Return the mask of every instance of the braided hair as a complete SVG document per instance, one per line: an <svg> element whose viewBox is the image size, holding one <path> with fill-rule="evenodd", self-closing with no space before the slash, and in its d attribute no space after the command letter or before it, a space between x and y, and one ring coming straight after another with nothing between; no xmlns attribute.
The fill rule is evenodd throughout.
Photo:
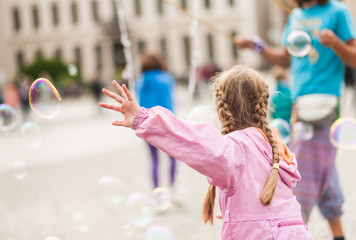
<svg viewBox="0 0 356 240"><path fill-rule="evenodd" d="M258 127L264 132L272 148L273 156L273 168L265 184L262 192L259 198L263 205L269 205L274 195L278 178L279 155L276 142L273 137L272 132L268 124L267 118L269 91L268 86L259 73L252 69L244 66L235 66L228 70L216 75L211 79L213 89L215 94L216 106L220 121L222 124L222 135L225 135L236 130L241 130L248 127ZM202 216L204 223L210 222L212 225L214 216L213 212L216 192L216 187L210 184L203 202L202 211Z"/></svg>

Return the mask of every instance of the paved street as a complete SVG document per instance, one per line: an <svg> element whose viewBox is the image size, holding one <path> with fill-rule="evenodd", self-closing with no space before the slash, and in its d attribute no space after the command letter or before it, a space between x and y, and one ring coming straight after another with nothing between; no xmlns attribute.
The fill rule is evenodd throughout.
<svg viewBox="0 0 356 240"><path fill-rule="evenodd" d="M25 146L18 127L12 134L0 135L1 160L0 167L0 240L44 240L50 236L55 236L61 240L142 240L149 226L159 226L169 229L175 240L215 240L220 238L221 221L216 219L214 226L203 225L200 216L200 206L208 185L204 177L182 164L178 163L177 183L175 189L174 201L169 209L163 212L153 209L153 215L140 216L142 221L147 220L147 224L133 224L130 218L135 210L130 209L125 203L132 193L137 193L150 195L151 189L149 170L148 150L144 142L129 129L113 127L110 122L117 117L117 114L104 110L100 115L93 100L89 95L76 99L63 99L59 115L52 119L41 119L32 114L30 118L42 128L42 145L36 149ZM344 224L347 239L356 239L356 150L338 152L337 166L345 196L345 213L342 219ZM332 238L326 222L315 208L308 226L315 240L325 240ZM177 116L184 118L194 105L207 104L206 100L210 98L208 94L201 94L201 100L192 103L183 88L179 88L177 96ZM168 186L169 162L166 155L161 154L160 174L162 186ZM118 191L104 189L101 178L116 179ZM343 100L344 110L342 114L346 116L355 113L350 109L355 108L347 97ZM106 201L114 194L115 202Z"/></svg>

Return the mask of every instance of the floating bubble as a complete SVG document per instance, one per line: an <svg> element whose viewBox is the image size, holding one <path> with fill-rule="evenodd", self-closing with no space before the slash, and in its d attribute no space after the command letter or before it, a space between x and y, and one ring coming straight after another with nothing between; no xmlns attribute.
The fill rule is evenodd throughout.
<svg viewBox="0 0 356 240"><path fill-rule="evenodd" d="M154 198L154 203L157 209L161 211L164 211L168 209L171 205L171 199L170 192L167 188L157 187L159 188L155 188L152 192L153 200Z"/></svg>
<svg viewBox="0 0 356 240"><path fill-rule="evenodd" d="M123 236L124 234L125 238L125 239L129 239L129 238L133 237L134 233L134 231L133 227L129 224L126 224L122 225Z"/></svg>
<svg viewBox="0 0 356 240"><path fill-rule="evenodd" d="M78 67L74 64L69 64L67 67L68 72L70 76L74 77L78 76L79 70L78 72Z"/></svg>
<svg viewBox="0 0 356 240"><path fill-rule="evenodd" d="M314 64L317 62L318 62L319 58L319 54L317 50L316 50L313 46L308 54L308 58L311 63Z"/></svg>
<svg viewBox="0 0 356 240"><path fill-rule="evenodd" d="M152 226L148 228L148 229L145 233L145 240L174 240L174 238L171 231L167 228L162 226Z"/></svg>
<svg viewBox="0 0 356 240"><path fill-rule="evenodd" d="M313 137L314 133L314 127L310 124L305 123L301 122L297 122L293 124L292 129L293 141L304 140L309 140Z"/></svg>
<svg viewBox="0 0 356 240"><path fill-rule="evenodd" d="M356 120L351 118L340 118L334 122L331 127L329 137L332 144L336 147L344 149L356 149Z"/></svg>
<svg viewBox="0 0 356 240"><path fill-rule="evenodd" d="M23 180L27 175L27 165L24 161L20 160L15 160L12 165L13 177L18 180Z"/></svg>
<svg viewBox="0 0 356 240"><path fill-rule="evenodd" d="M187 120L192 121L197 123L208 122L209 122L215 125L217 123L218 119L216 111L211 106L207 105L198 105L188 112L187 116Z"/></svg>
<svg viewBox="0 0 356 240"><path fill-rule="evenodd" d="M104 200L109 203L114 204L119 204L123 202L124 200L124 193L125 185L123 182L112 176L104 176L102 177L101 177L98 183L101 189L101 195Z"/></svg>
<svg viewBox="0 0 356 240"><path fill-rule="evenodd" d="M84 212L78 211L77 211L72 214L72 218L75 229L79 232L89 232L90 230L90 226L89 221L87 216Z"/></svg>
<svg viewBox="0 0 356 240"><path fill-rule="evenodd" d="M0 104L0 131L3 132L9 132L15 128L16 126L16 111L10 105L6 104Z"/></svg>
<svg viewBox="0 0 356 240"><path fill-rule="evenodd" d="M126 201L126 206L130 213L128 216L129 220L133 225L141 227L145 226L150 222L152 221L153 215L153 204L152 200L149 196L139 193L132 193Z"/></svg>
<svg viewBox="0 0 356 240"><path fill-rule="evenodd" d="M38 124L37 124L33 122L25 122L21 127L20 129L21 139L23 143L26 147L33 148L35 149L40 147L41 145L42 147L42 136L41 129Z"/></svg>
<svg viewBox="0 0 356 240"><path fill-rule="evenodd" d="M47 237L43 240L60 240L60 238L53 236L48 236L50 237Z"/></svg>
<svg viewBox="0 0 356 240"><path fill-rule="evenodd" d="M286 47L288 51L292 56L299 57L303 57L307 55L310 51L312 47L312 42L310 37L309 34L303 31L299 30L290 33L287 38L287 43Z"/></svg>
<svg viewBox="0 0 356 240"><path fill-rule="evenodd" d="M287 121L283 120L285 119L278 118L271 121L273 122L270 123L270 127L275 128L277 129L280 136L282 140L285 144L288 144L290 141L291 137L290 135L291 131L290 126Z"/></svg>
<svg viewBox="0 0 356 240"><path fill-rule="evenodd" d="M60 107L61 97L57 90L50 81L44 78L39 78L33 82L30 89L29 96L30 105L33 111L39 116L48 119L55 117L60 111Z"/></svg>

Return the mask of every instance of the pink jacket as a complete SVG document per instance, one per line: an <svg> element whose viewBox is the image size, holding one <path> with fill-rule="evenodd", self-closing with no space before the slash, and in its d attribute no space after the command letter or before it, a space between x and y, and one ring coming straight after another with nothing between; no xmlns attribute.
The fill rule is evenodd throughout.
<svg viewBox="0 0 356 240"><path fill-rule="evenodd" d="M221 239L228 240L249 239L253 240L270 239L301 239L305 240L312 239L302 220L300 206L291 190L301 178L297 169L297 163L294 157L292 163L288 165L281 158L278 184L274 198L270 206L263 206L260 202L259 197L265 182L272 169L272 152L271 147L257 129L252 127L230 133L224 136L213 126L208 123L198 124L176 118L170 111L160 107L155 107L150 109L141 108L133 121L132 128L136 131L136 135L175 158L185 163L207 177L209 184L217 186L219 193L219 201L224 223L221 234Z"/></svg>

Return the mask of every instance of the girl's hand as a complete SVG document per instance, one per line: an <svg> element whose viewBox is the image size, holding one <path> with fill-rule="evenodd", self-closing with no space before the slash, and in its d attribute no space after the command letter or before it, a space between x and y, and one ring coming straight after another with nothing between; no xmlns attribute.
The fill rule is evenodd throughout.
<svg viewBox="0 0 356 240"><path fill-rule="evenodd" d="M105 103L101 103L99 104L101 107L109 109L120 112L124 115L124 120L120 121L121 120L116 120L112 122L112 125L118 126L131 127L133 120L140 109L140 107L134 99L129 91L125 85L123 83L122 88L114 79L113 84L116 89L117 89L121 96L110 91L104 88L103 87L102 92L119 103L121 105L114 105Z"/></svg>
<svg viewBox="0 0 356 240"><path fill-rule="evenodd" d="M254 41L251 39L240 37L235 37L234 40L235 45L239 47L240 48L248 48L252 49L254 46Z"/></svg>

